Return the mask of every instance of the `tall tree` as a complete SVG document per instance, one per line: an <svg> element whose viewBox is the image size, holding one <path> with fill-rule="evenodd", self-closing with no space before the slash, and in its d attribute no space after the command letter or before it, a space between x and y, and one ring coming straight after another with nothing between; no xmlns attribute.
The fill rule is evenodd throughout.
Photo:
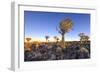
<svg viewBox="0 0 100 73"><path fill-rule="evenodd" d="M60 23L58 32L62 35L62 47L65 48L65 34L69 32L71 29L73 25L73 23L71 19L67 18L67 19L62 20Z"/></svg>

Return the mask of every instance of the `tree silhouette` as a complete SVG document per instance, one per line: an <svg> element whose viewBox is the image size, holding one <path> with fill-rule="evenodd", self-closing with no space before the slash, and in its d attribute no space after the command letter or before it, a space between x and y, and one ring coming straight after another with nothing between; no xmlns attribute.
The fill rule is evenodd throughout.
<svg viewBox="0 0 100 73"><path fill-rule="evenodd" d="M86 34L83 33L79 33L79 36L82 37Z"/></svg>
<svg viewBox="0 0 100 73"><path fill-rule="evenodd" d="M59 38L56 36L54 36L54 38L58 44Z"/></svg>
<svg viewBox="0 0 100 73"><path fill-rule="evenodd" d="M46 42L48 42L49 36L45 36L46 40Z"/></svg>
<svg viewBox="0 0 100 73"><path fill-rule="evenodd" d="M26 38L26 39L28 43L31 39L32 38Z"/></svg>
<svg viewBox="0 0 100 73"><path fill-rule="evenodd" d="M31 47L32 43L30 43L31 38L24 38L28 41L24 43L24 46L25 50L31 50L30 45Z"/></svg>
<svg viewBox="0 0 100 73"><path fill-rule="evenodd" d="M81 45L82 43L83 45L83 41L87 41L86 42L89 40L89 36L88 36L83 33L79 33Z"/></svg>

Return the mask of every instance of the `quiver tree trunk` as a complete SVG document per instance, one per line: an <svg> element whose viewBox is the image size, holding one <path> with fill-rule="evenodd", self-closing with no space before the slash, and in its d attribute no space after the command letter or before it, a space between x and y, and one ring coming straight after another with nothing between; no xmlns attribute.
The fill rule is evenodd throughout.
<svg viewBox="0 0 100 73"><path fill-rule="evenodd" d="M64 50L65 46L65 33L63 33L62 36L61 46Z"/></svg>

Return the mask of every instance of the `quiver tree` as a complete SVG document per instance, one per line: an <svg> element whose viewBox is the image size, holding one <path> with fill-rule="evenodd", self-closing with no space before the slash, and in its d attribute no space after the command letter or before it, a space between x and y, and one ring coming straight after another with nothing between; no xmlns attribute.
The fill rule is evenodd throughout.
<svg viewBox="0 0 100 73"><path fill-rule="evenodd" d="M54 38L56 41L57 44L59 40L59 38L57 36L54 36Z"/></svg>
<svg viewBox="0 0 100 73"><path fill-rule="evenodd" d="M28 43L31 39L32 38L26 38L26 39Z"/></svg>
<svg viewBox="0 0 100 73"><path fill-rule="evenodd" d="M31 50L30 46L33 44L29 41L31 41L31 38L26 38L25 37L26 41L24 44L24 49L27 50Z"/></svg>
<svg viewBox="0 0 100 73"><path fill-rule="evenodd" d="M88 36L83 33L79 33L81 45L82 44L85 42L89 41L89 36Z"/></svg>
<svg viewBox="0 0 100 73"><path fill-rule="evenodd" d="M83 37L86 35L83 33L79 33L80 40L81 44L83 40Z"/></svg>
<svg viewBox="0 0 100 73"><path fill-rule="evenodd" d="M46 42L50 41L47 39L51 38L49 36L45 36Z"/></svg>
<svg viewBox="0 0 100 73"><path fill-rule="evenodd" d="M62 35L62 43L61 44L62 48L65 48L65 34L69 32L71 29L73 25L73 23L71 19L67 18L67 19L62 20L60 23L58 32Z"/></svg>

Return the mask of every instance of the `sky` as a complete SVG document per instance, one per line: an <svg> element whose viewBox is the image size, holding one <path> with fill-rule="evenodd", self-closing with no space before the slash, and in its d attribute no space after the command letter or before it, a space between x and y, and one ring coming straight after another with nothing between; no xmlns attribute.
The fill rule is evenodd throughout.
<svg viewBox="0 0 100 73"><path fill-rule="evenodd" d="M69 13L53 12L41 12L37 11L39 12L35 11L24 11L24 22L25 38L30 37L35 41L45 41L45 36L50 36L50 41L53 41L54 40L54 36L59 36L57 37L61 38L60 32L59 34L56 28L59 28L59 24L61 21L62 20L68 18L70 18L72 20L73 24L72 30L68 33L65 34L65 39L66 41L70 41L79 40L79 38L78 34L82 32L89 36L90 36L90 14L78 13Z"/></svg>

